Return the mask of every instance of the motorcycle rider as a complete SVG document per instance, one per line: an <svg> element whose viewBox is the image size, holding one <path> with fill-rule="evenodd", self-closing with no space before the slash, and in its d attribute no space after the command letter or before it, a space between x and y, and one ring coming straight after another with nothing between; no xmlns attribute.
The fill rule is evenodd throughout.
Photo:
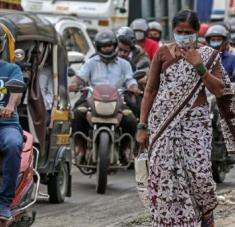
<svg viewBox="0 0 235 227"><path fill-rule="evenodd" d="M161 46L164 44L161 42L163 27L162 29L162 25L159 22L155 21L153 21L148 23L148 30L147 37L151 39L159 44L159 46Z"/></svg>
<svg viewBox="0 0 235 227"><path fill-rule="evenodd" d="M138 87L136 80L132 76L133 73L129 62L117 56L117 40L113 32L109 30L102 30L96 34L94 41L95 46L96 50L96 55L87 60L83 66L80 69L76 78L70 86L69 89L72 92L77 92L80 86L86 83L93 87L99 84L107 84L115 86L117 88L121 88L125 87L131 92L137 95L141 93ZM77 131L81 131L87 135L88 135L89 125L86 118L86 113L82 112L79 107L83 106L87 107L88 105L85 97L83 96L75 107L74 111L73 132ZM136 125L137 121L132 112L131 114L122 117L121 125L123 132L129 132L134 138L136 130ZM79 147L79 155L83 156L78 160L84 161L84 157L86 148L86 144L84 140L83 141L79 140L77 144Z"/></svg>
<svg viewBox="0 0 235 227"><path fill-rule="evenodd" d="M227 29L222 25L214 25L210 27L209 28L205 35L206 40L209 46L220 51L221 58L224 68L228 74L232 83L234 83L235 81L235 55L231 54L228 50L229 42L229 33ZM230 154L226 158L227 163L230 164L234 164L235 162L235 156Z"/></svg>
<svg viewBox="0 0 235 227"><path fill-rule="evenodd" d="M136 43L136 42L134 33L132 29L128 27L121 27L117 32L116 36L118 40L118 56L127 60L131 63L133 71L141 69L147 69L150 65L150 60L148 56L145 52L140 46L134 44Z"/></svg>
<svg viewBox="0 0 235 227"><path fill-rule="evenodd" d="M158 49L159 49L159 43L152 40L147 37L148 27L148 25L145 19L141 18L133 20L130 26L133 30L135 35L136 43L138 45L143 48L148 55L151 61L153 58L153 57Z"/></svg>
<svg viewBox="0 0 235 227"><path fill-rule="evenodd" d="M140 70L141 70L147 73L146 74L143 78L138 79L138 83L140 88L145 86L147 79L147 74L150 64L150 59L142 48L136 45L135 44L135 37L134 33L132 29L128 27L121 27L117 32L116 37L117 35L118 43L118 56L127 60L131 63L133 71ZM139 117L140 109L140 104L142 99L141 96L136 96L133 100L133 96L130 94L126 94L125 96L125 100L130 108L134 112L137 117Z"/></svg>
<svg viewBox="0 0 235 227"><path fill-rule="evenodd" d="M222 63L224 67L230 78L231 82L235 82L235 56L228 51L229 39L229 33L226 28L222 25L214 25L210 27L209 28L205 36L207 42L209 46L220 51L221 53L221 57Z"/></svg>
<svg viewBox="0 0 235 227"><path fill-rule="evenodd" d="M15 93L10 94L5 92L1 92L0 97L0 151L3 156L3 161L2 165L3 177L2 184L0 190L0 220L7 220L11 219L11 210L10 206L15 195L16 185L20 167L21 156L20 154L22 147L23 142L22 131L19 123L18 114L16 108L20 102L21 98L21 94ZM23 77L22 73L20 69L17 65L9 63L3 59L3 55L7 50L7 35L4 30L0 26L0 54L1 58L0 63L0 83L1 91L5 90L4 89L4 84L8 81L14 79L18 80L23 81Z"/></svg>

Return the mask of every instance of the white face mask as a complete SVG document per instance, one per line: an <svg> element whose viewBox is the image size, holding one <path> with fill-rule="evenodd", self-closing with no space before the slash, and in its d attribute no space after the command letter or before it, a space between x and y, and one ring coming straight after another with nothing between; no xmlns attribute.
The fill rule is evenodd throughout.
<svg viewBox="0 0 235 227"><path fill-rule="evenodd" d="M220 41L210 41L209 45L213 48L218 49L220 48L223 42L222 40Z"/></svg>
<svg viewBox="0 0 235 227"><path fill-rule="evenodd" d="M191 42L195 42L197 40L197 36L196 34L186 35L180 35L176 33L174 33L174 38L176 43L180 45L183 44L189 44Z"/></svg>
<svg viewBox="0 0 235 227"><path fill-rule="evenodd" d="M140 31L136 31L135 33L135 37L137 41L140 41L144 39L145 37L145 36L144 32Z"/></svg>

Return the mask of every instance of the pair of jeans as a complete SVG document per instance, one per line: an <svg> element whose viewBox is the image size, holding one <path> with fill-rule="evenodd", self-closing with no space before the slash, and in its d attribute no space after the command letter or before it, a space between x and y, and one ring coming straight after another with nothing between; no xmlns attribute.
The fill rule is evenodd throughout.
<svg viewBox="0 0 235 227"><path fill-rule="evenodd" d="M3 159L2 166L2 172L3 176L2 180L2 184L0 188L0 205L7 206L5 207L10 207L12 201L15 195L17 180L19 172L21 160L21 152L22 148L23 140L22 132L20 128L16 126L0 126L0 155L1 155Z"/></svg>

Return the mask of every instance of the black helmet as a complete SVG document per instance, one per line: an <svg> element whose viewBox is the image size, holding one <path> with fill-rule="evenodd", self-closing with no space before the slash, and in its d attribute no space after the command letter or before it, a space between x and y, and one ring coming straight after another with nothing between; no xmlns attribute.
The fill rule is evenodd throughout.
<svg viewBox="0 0 235 227"><path fill-rule="evenodd" d="M114 34L111 30L100 30L96 35L94 39L94 43L96 50L98 54L99 55L105 60L113 60L117 55L116 49L117 45L117 40ZM112 52L108 54L102 53L101 48L106 46L108 45L113 45L114 47Z"/></svg>
<svg viewBox="0 0 235 227"><path fill-rule="evenodd" d="M142 18L138 18L140 19L136 19L133 21L132 22L130 26L134 31L137 30L145 32L149 31L148 30L148 25L146 20Z"/></svg>
<svg viewBox="0 0 235 227"><path fill-rule="evenodd" d="M0 53L2 53L6 45L7 40L7 36L5 32L1 26L0 27Z"/></svg>
<svg viewBox="0 0 235 227"><path fill-rule="evenodd" d="M225 41L226 39L227 41L229 34L226 28L222 25L214 25L210 27L209 28L207 31L205 35L205 37L207 41L212 37L216 36L223 37Z"/></svg>
<svg viewBox="0 0 235 227"><path fill-rule="evenodd" d="M116 34L118 41L127 45L131 47L132 49L135 45L135 36L134 31L130 28L125 26L123 27L122 27L118 30Z"/></svg>

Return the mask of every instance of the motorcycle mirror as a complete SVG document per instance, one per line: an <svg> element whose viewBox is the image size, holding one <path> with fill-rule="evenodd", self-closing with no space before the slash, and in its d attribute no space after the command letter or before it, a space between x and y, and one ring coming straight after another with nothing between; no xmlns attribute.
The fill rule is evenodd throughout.
<svg viewBox="0 0 235 227"><path fill-rule="evenodd" d="M68 67L68 77L72 77L76 75L76 73L74 69L70 67Z"/></svg>
<svg viewBox="0 0 235 227"><path fill-rule="evenodd" d="M69 51L68 54L68 58L69 64L79 63L83 63L84 62L84 58L85 58L84 54L81 53L76 51Z"/></svg>
<svg viewBox="0 0 235 227"><path fill-rule="evenodd" d="M121 7L120 6L119 11L121 14L125 14L127 11L125 7Z"/></svg>
<svg viewBox="0 0 235 227"><path fill-rule="evenodd" d="M5 83L5 86L10 93L23 93L26 89L26 84L22 81L14 79L11 80Z"/></svg>
<svg viewBox="0 0 235 227"><path fill-rule="evenodd" d="M136 70L133 75L133 78L137 80L138 80L142 78L146 75L146 71L144 70Z"/></svg>
<svg viewBox="0 0 235 227"><path fill-rule="evenodd" d="M15 52L15 62L18 63L22 62L25 58L25 51L22 49L16 49Z"/></svg>
<svg viewBox="0 0 235 227"><path fill-rule="evenodd" d="M139 64L138 65L137 69L140 70L140 69L144 69L149 68L150 65L149 62L145 61L146 62L142 62Z"/></svg>

